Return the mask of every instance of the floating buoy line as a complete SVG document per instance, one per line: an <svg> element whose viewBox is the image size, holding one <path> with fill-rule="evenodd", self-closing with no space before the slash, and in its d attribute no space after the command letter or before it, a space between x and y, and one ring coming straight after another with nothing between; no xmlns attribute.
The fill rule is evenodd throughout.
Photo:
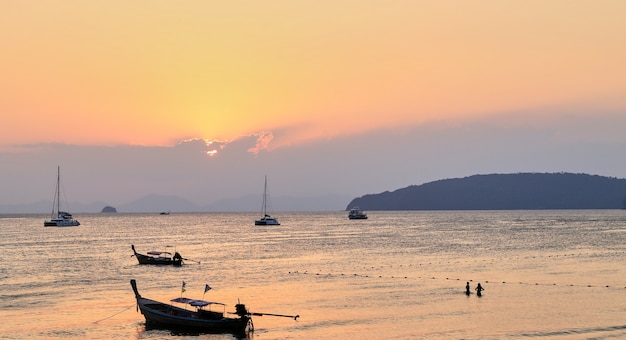
<svg viewBox="0 0 626 340"><path fill-rule="evenodd" d="M521 285L544 286L578 287L593 288L613 288L626 289L626 286L615 285L582 284L563 284L555 283L525 282L521 281L517 282L512 282L504 280L501 281L497 280L478 279L457 278L429 276L428 275L415 277L407 276L389 276L368 274L356 273L347 274L343 273L335 273L327 272L329 273L302 271L290 271L289 275L307 275L329 277L347 277L382 279L410 279L433 280L458 281L461 282L482 282L490 284L517 284Z"/></svg>
<svg viewBox="0 0 626 340"><path fill-rule="evenodd" d="M435 280L452 281L475 282L482 282L492 284L513 284L535 286L584 287L582 288L626 289L626 285L613 283L609 284L588 284L578 283L574 284L570 283L565 284L556 282L533 282L502 280L494 280L483 278L478 279L474 278L446 277L440 277L432 275L421 275L417 276L401 275L381 275L374 273L368 273L365 271L374 271L377 267L371 267L360 272L344 273L328 272L318 271L316 272L307 270L301 271L290 271L289 275L309 275L327 277L340 277L388 279L402 279ZM608 254L604 252L600 254L595 252L581 253L573 253L539 256L525 256L491 259L444 261L431 262L405 265L391 266L384 268L403 267L427 267L431 265L456 264L483 262L487 263L518 260L523 259L527 260L532 259L545 260L545 258L566 258L584 257L588 258L589 256L626 255L626 251L616 251ZM382 269L384 266L377 266Z"/></svg>

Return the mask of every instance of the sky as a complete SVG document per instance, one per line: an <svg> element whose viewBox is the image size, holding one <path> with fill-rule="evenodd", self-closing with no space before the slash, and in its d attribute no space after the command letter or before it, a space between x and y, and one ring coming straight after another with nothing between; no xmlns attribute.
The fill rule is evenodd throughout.
<svg viewBox="0 0 626 340"><path fill-rule="evenodd" d="M367 1L160 1L0 1L0 114L3 122L0 137L0 206L52 199L57 166L61 166L65 190L71 201L122 204L149 194L177 195L199 204L263 192L263 176L267 175L272 196L317 197L328 195L356 197L440 179L491 173L540 172L586 173L626 178L626 26L624 1Z"/></svg>

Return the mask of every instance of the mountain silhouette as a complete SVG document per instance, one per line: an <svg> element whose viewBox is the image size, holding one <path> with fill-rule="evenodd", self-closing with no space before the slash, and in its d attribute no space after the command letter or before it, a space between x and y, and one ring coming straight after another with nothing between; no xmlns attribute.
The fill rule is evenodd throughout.
<svg viewBox="0 0 626 340"><path fill-rule="evenodd" d="M346 208L357 206L365 210L521 210L584 209L626 209L626 179L620 179L595 175L566 173L519 173L515 174L501 174L475 175L463 178L438 180L420 185L414 185L393 191L366 195L352 200Z"/></svg>

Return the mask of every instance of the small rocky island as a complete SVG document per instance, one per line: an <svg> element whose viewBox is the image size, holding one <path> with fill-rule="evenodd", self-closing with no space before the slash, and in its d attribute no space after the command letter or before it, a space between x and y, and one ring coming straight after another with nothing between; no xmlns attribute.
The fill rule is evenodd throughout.
<svg viewBox="0 0 626 340"><path fill-rule="evenodd" d="M100 211L103 213L117 213L117 212L116 208L110 206L106 206Z"/></svg>

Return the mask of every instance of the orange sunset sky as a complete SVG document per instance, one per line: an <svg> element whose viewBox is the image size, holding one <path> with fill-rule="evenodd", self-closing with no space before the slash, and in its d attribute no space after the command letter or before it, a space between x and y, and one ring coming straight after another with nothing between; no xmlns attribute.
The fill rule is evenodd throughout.
<svg viewBox="0 0 626 340"><path fill-rule="evenodd" d="M185 1L4 1L0 2L1 53L0 58L0 105L4 128L0 138L1 146L36 143L171 145L189 137L226 140L261 131L279 129L287 131L273 146L435 120L450 120L522 110L579 106L624 107L626 100L626 1ZM72 133L59 133L59 129L69 129Z"/></svg>
<svg viewBox="0 0 626 340"><path fill-rule="evenodd" d="M182 141L201 140L216 142L201 153L221 152L230 143L232 154L210 165L197 161L198 174L186 174L187 186L174 181L159 189L153 183L167 183L173 170L140 184L124 182L124 189L138 184L126 197L155 191L191 195L198 201L257 192L264 174L269 173L275 193L296 194L299 174L318 179L308 188L320 194L335 191L348 195L370 193L443 178L493 172L540 171L574 171L626 177L626 164L596 151L625 146L626 116L626 1L533 0L515 1L317 1L168 1L0 0L0 109L3 129L0 135L0 157L5 165L5 202L47 198L42 187L28 194L16 184L16 177L34 187L49 182L59 163L68 173L75 199L119 201L111 185L87 189L94 180L85 176L113 173L105 170L110 161L99 166L87 156L106 155L102 148L143 147L131 152L110 155L112 160L150 160L131 169L154 169L158 152L172 152L180 163L197 164L179 153ZM209 174L223 181L210 184L212 198L191 179ZM73 146L73 151L48 150L49 159L33 150L34 146ZM272 164L293 164L300 156L312 162L305 168L275 169ZM350 173L350 179L311 164L332 163L335 170ZM359 163L372 155L388 157L381 171L379 163ZM415 153L416 163L391 158L393 153ZM356 147L371 153L349 160L343 157ZM238 149L248 156L268 152L264 159L234 154ZM610 147L569 143L613 143ZM118 165L119 178L130 178ZM238 173L242 168L255 169L255 173ZM89 197L89 190L105 197ZM37 169L40 173L28 174L25 169ZM332 177L339 182L323 186Z"/></svg>

